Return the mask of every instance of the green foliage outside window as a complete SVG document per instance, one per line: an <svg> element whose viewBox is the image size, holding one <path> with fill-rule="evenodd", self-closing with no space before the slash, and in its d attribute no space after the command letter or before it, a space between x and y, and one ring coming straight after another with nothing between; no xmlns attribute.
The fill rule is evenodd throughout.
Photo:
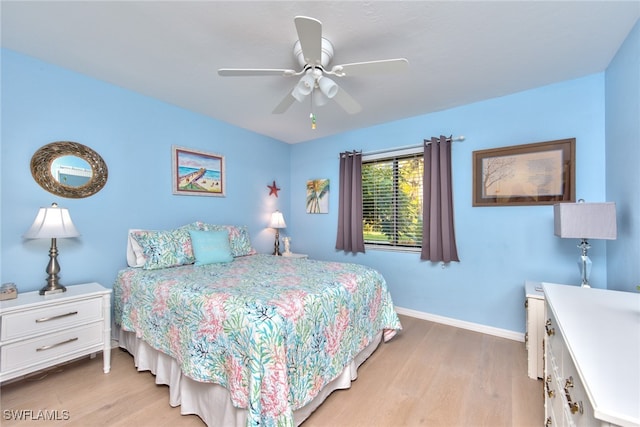
<svg viewBox="0 0 640 427"><path fill-rule="evenodd" d="M365 243L391 246L414 247L420 247L422 242L422 193L423 159L420 154L407 157L383 159L363 163L362 173L363 193L363 223Z"/></svg>

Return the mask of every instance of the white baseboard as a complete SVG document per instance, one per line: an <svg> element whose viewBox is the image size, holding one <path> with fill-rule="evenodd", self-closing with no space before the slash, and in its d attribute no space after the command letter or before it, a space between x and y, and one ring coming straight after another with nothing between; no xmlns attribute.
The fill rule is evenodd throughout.
<svg viewBox="0 0 640 427"><path fill-rule="evenodd" d="M397 313L408 316L447 325L469 330L486 334L516 341L524 342L524 333L517 332L470 322L460 320L414 310L400 307L395 307Z"/></svg>

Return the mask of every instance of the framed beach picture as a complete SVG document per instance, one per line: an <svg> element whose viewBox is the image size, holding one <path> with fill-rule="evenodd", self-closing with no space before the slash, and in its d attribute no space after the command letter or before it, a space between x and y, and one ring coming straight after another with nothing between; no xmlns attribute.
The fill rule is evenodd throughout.
<svg viewBox="0 0 640 427"><path fill-rule="evenodd" d="M224 157L218 154L210 153L176 146L172 146L172 192L176 195L218 196L225 197L225 162Z"/></svg>
<svg viewBox="0 0 640 427"><path fill-rule="evenodd" d="M575 138L566 139L483 150L473 151L473 206L543 205L575 201Z"/></svg>
<svg viewBox="0 0 640 427"><path fill-rule="evenodd" d="M329 205L329 179L317 179L315 180L308 180L306 187L306 212L313 214L324 214L328 213Z"/></svg>

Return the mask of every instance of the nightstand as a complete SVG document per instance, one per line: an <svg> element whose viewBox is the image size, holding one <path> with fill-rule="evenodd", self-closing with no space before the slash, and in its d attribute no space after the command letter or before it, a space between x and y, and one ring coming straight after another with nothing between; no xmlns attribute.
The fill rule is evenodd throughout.
<svg viewBox="0 0 640 427"><path fill-rule="evenodd" d="M51 295L41 296L38 291L22 293L16 299L0 301L0 382L18 377L87 355L95 356L98 351L103 351L103 369L105 374L110 371L110 321L111 291L96 283L67 286L67 292Z"/></svg>
<svg viewBox="0 0 640 427"><path fill-rule="evenodd" d="M526 326L525 343L528 355L528 376L533 379L543 378L544 372L544 326L545 300L541 282L525 281L525 292Z"/></svg>
<svg viewBox="0 0 640 427"><path fill-rule="evenodd" d="M301 259L305 259L309 257L308 256L307 254L302 254L290 252L288 253L282 253L282 257L289 258Z"/></svg>

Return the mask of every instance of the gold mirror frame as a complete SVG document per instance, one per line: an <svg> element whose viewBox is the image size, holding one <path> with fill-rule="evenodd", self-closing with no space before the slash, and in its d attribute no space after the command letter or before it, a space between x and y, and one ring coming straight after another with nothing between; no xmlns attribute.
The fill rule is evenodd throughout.
<svg viewBox="0 0 640 427"><path fill-rule="evenodd" d="M32 175L36 182L44 189L49 192L58 196L69 198L83 198L88 197L96 193L102 189L106 183L108 176L108 172L107 165L99 154L88 147L78 143L69 141L58 141L46 145L37 150L32 157L30 165ZM52 163L58 158L64 156L75 156L80 158L87 162L91 167L92 173L91 179L85 184L77 187L69 186L58 182L52 174L51 169Z"/></svg>

